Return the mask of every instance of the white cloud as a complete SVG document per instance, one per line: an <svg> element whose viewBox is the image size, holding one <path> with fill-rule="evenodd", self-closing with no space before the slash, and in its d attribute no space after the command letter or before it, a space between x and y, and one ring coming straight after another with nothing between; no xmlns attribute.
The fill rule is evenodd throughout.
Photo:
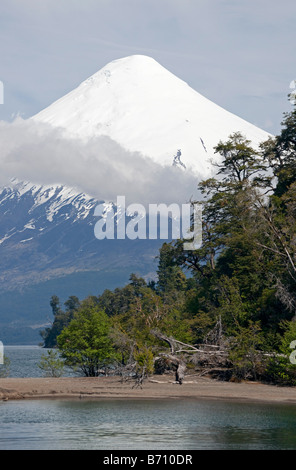
<svg viewBox="0 0 296 470"><path fill-rule="evenodd" d="M22 181L29 181L35 184L49 185L60 184L72 187L100 200L115 201L118 195L126 196L127 203L140 203L146 205L150 203L186 203L195 193L199 180L197 176L172 166L161 166L150 159L138 153L132 153L125 150L108 137L98 137L86 143L79 140L64 138L60 130L29 120L18 118L12 123L0 122L0 134L1 148L0 165L1 169L0 182L2 186L8 185L11 178L16 178Z"/></svg>

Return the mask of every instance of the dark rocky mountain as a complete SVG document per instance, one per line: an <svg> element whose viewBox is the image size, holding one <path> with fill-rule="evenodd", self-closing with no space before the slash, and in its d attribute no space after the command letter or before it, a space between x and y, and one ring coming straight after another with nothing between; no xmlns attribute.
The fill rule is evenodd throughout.
<svg viewBox="0 0 296 470"><path fill-rule="evenodd" d="M114 288L128 282L130 273L135 272L143 276L152 276L156 268L156 258L161 241L137 240L98 240L94 233L94 226L97 220L94 216L94 210L99 202L83 194L78 194L73 189L62 187L45 187L15 182L11 186L3 189L0 193L0 334L3 327L41 326L52 319L49 303L51 295L58 295L63 303L71 294L83 298L88 295L97 295L107 288Z"/></svg>

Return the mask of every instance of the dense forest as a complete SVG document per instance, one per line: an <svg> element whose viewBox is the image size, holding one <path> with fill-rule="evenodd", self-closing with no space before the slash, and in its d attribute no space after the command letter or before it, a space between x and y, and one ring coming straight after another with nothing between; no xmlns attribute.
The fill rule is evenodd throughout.
<svg viewBox="0 0 296 470"><path fill-rule="evenodd" d="M134 371L161 373L174 370L183 365L187 373L205 373L228 380L252 379L285 385L296 385L296 369L291 342L296 340L296 257L295 253L296 237L296 108L284 115L280 134L262 143L256 151L240 132L232 134L226 142L220 142L214 150L221 155L221 164L217 165L217 176L199 183L202 199L195 202L203 206L203 244L197 251L184 251L182 239L163 244L158 256L157 282L148 282L132 273L126 286L81 300L72 295L62 307L56 295L51 298L51 306L54 318L52 326L42 332L44 346L49 348L58 347L68 366L78 365L85 375L98 375L104 367L117 364L120 371L131 366Z"/></svg>

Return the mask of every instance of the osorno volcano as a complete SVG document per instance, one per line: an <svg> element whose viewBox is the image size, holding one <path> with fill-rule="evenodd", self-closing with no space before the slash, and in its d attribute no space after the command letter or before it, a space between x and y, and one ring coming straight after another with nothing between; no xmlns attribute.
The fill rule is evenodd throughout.
<svg viewBox="0 0 296 470"><path fill-rule="evenodd" d="M178 78L149 56L135 55L129 57L113 61L79 85L78 87L36 115L32 119L50 124L64 130L65 135L88 140L96 136L103 135L109 136L127 150L139 152L161 164L171 164L178 150L181 162L187 167L197 171L203 178L209 175L212 169L210 161L214 156L213 149L220 140L224 141L234 132L239 131L256 146L269 137L268 133L218 106L194 90L185 82Z"/></svg>
<svg viewBox="0 0 296 470"><path fill-rule="evenodd" d="M94 235L94 209L98 201L84 194L77 193L70 186L44 186L16 180L0 190L0 338L5 343L10 341L2 328L7 325L20 326L44 325L50 318L49 298L56 293L64 302L70 295L85 296L98 294L107 288L113 288L127 281L132 271L144 276L154 273L157 267L155 259L162 240L107 240L97 240ZM210 160L217 158L213 150L220 140L224 141L234 132L240 131L255 146L269 138L268 133L225 110L201 95L150 57L134 55L110 63L82 83L75 89L34 116L30 120L58 128L65 137L87 142L99 136L107 136L128 151L143 155L164 166L179 165L183 171L194 172L204 179L214 172Z"/></svg>

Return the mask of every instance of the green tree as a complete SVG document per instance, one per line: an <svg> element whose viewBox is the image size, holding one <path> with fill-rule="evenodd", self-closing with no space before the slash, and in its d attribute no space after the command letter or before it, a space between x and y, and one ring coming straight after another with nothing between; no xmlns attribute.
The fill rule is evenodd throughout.
<svg viewBox="0 0 296 470"><path fill-rule="evenodd" d="M157 285L160 292L166 294L172 294L173 291L183 291L186 287L186 278L182 270L175 261L174 256L174 249L170 243L164 243L159 251L158 262L158 270L157 268L158 281Z"/></svg>
<svg viewBox="0 0 296 470"><path fill-rule="evenodd" d="M104 311L99 309L92 299L86 299L82 302L81 306L67 327L65 327L57 339L57 342L61 355L65 360L66 365L79 370L87 377L96 377L101 373L103 368L110 366L116 357L115 351L110 336L110 320Z"/></svg>
<svg viewBox="0 0 296 470"><path fill-rule="evenodd" d="M266 182L266 165L259 152L254 150L250 141L245 138L239 131L229 136L229 140L225 142L220 141L218 145L215 148L215 153L219 153L223 158L222 163L217 163L216 165L219 169L218 174L223 175L223 182L230 184L232 183L237 184L252 183L258 186L259 182Z"/></svg>
<svg viewBox="0 0 296 470"><path fill-rule="evenodd" d="M250 320L248 327L239 327L234 337L231 338L230 344L231 350L230 348L229 358L233 366L233 374L235 378L240 379L248 379L246 378L257 380L258 372L263 374L262 365L262 347L264 342L261 328L258 322L251 322Z"/></svg>
<svg viewBox="0 0 296 470"><path fill-rule="evenodd" d="M40 332L41 336L42 336L45 348L53 348L57 346L57 337L61 332L65 326L67 326L72 319L75 311L79 308L80 304L79 299L75 296L70 296L68 300L64 304L66 308L64 312L61 308L59 296L53 295L50 300L50 304L54 318L51 326Z"/></svg>
<svg viewBox="0 0 296 470"><path fill-rule="evenodd" d="M75 311L77 311L79 309L80 305L80 301L77 296L70 296L65 302L64 304L66 312L68 315L69 320L71 320L73 318Z"/></svg>
<svg viewBox="0 0 296 470"><path fill-rule="evenodd" d="M261 148L264 159L268 162L269 167L273 170L273 174L275 178L275 183L274 196L281 197L286 192L292 183L296 181L296 107L289 113L285 113L280 134L274 137L269 139L261 144Z"/></svg>
<svg viewBox="0 0 296 470"><path fill-rule="evenodd" d="M141 386L145 378L146 378L154 372L154 358L153 353L150 349L145 346L138 347L138 350L135 352L134 357L136 362L135 369L135 386Z"/></svg>
<svg viewBox="0 0 296 470"><path fill-rule="evenodd" d="M37 365L43 372L46 377L58 377L62 376L64 369L64 362L60 357L58 352L51 349L46 352L48 353L42 355L40 361Z"/></svg>
<svg viewBox="0 0 296 470"><path fill-rule="evenodd" d="M197 332L196 340L200 341L202 331L197 322L203 323L204 326L214 324L218 317L222 318L224 328L232 335L247 325L248 321L259 322L271 341L274 334L275 342L279 322L284 318L290 318L288 308L295 307L296 303L293 299L293 278L296 273L292 254L295 241L295 200L296 192L292 184L281 199L274 199L274 195L266 195L271 189L272 176L267 171L266 158L259 151L255 151L247 140L240 133L234 133L225 143L220 142L215 150L223 158L218 165L218 176L201 182L199 186L203 199L197 202L203 205L203 243L200 249L193 251L184 251L182 240L174 243L170 249L169 254L172 264L188 269L196 283L195 294L190 296L195 302L194 323L191 327Z"/></svg>
<svg viewBox="0 0 296 470"><path fill-rule="evenodd" d="M283 332L279 349L279 353L271 357L267 365L265 375L269 381L283 385L289 385L296 386L296 321L289 321L285 320L280 323Z"/></svg>
<svg viewBox="0 0 296 470"><path fill-rule="evenodd" d="M285 318L290 320L296 311L296 269L295 246L296 214L296 107L289 113L285 113L280 134L270 139L261 145L263 158L267 161L273 173L273 191L265 205L261 204L258 211L260 215L261 232L265 234L265 238L260 240L261 245L274 261L273 280L277 297L286 311Z"/></svg>

